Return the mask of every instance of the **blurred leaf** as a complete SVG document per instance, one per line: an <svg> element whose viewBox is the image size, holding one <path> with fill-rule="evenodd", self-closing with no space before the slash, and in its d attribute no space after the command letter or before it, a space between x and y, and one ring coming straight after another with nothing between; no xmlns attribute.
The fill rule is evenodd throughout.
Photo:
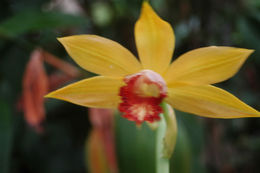
<svg viewBox="0 0 260 173"><path fill-rule="evenodd" d="M241 36L242 43L243 43L248 47L254 49L255 51L253 55L258 63L259 62L260 62L259 54L260 52L260 45L259 47L260 39L260 29L259 31L260 23L260 12L254 11L255 12L251 12L250 17L242 17L238 20L237 25L239 33Z"/></svg>
<svg viewBox="0 0 260 173"><path fill-rule="evenodd" d="M184 172L186 171L194 173L204 173L205 171L205 166L201 161L201 155L204 150L204 140L205 138L204 125L200 119L204 119L199 117L182 112L176 111L178 122L178 130L177 143L175 151L177 151L173 154L173 158L175 156L174 160L182 160L185 164L182 163L182 166L178 166L181 171L176 171L179 172ZM179 152L182 154L174 154L177 153Z"/></svg>
<svg viewBox="0 0 260 173"><path fill-rule="evenodd" d="M102 109L90 108L89 111L89 115L90 121L92 125L92 130L88 138L87 143L87 154L88 166L91 173L103 173L107 172L112 173L117 173L118 171L117 161L115 149L114 123L114 111L110 109Z"/></svg>
<svg viewBox="0 0 260 173"><path fill-rule="evenodd" d="M5 173L9 172L10 153L12 145L11 146L12 134L11 115L10 109L8 105L4 102L1 99L0 101L0 171L1 173Z"/></svg>
<svg viewBox="0 0 260 173"><path fill-rule="evenodd" d="M148 172L151 173L155 172L155 131L151 130L145 123L140 128L136 127L135 123L129 121L125 119L120 116L116 116L116 132L117 150L119 166L119 171L125 173L144 173ZM178 127L177 144L171 159L170 171L173 172L188 173L192 172L196 173L198 172L203 173L205 171L200 162L200 158L202 147L203 140L202 139L203 135L202 128L201 124L197 122L197 119L191 116L179 116ZM189 123L189 125L187 127L185 123Z"/></svg>
<svg viewBox="0 0 260 173"><path fill-rule="evenodd" d="M92 173L110 173L108 163L106 159L106 155L105 148L102 137L102 134L96 129L94 129L90 134L88 139L86 143L86 159L88 163L89 171Z"/></svg>
<svg viewBox="0 0 260 173"><path fill-rule="evenodd" d="M43 120L44 122L45 116L44 99L44 95L47 93L48 89L48 78L43 65L43 55L41 49L37 49L32 52L30 59L26 67L23 79L22 106L27 123L34 127L37 132L42 132L43 130L41 124Z"/></svg>
<svg viewBox="0 0 260 173"><path fill-rule="evenodd" d="M251 6L255 7L260 8L260 1L258 0L246 0L248 1L244 1L246 2Z"/></svg>
<svg viewBox="0 0 260 173"><path fill-rule="evenodd" d="M11 17L0 24L0 36L2 35L6 37L15 37L30 31L34 31L43 29L54 28L58 28L72 26L79 25L83 24L87 22L85 18L79 16L75 16L61 13L53 12L46 12L36 11L30 10L32 11L27 11L19 13L18 12L15 16Z"/></svg>
<svg viewBox="0 0 260 173"><path fill-rule="evenodd" d="M244 18L242 18L238 21L238 25L239 31L240 31L243 38L243 39L246 43L247 44L253 47L255 47L260 46L259 45L255 43L259 43L260 39L260 33L258 33L258 29L255 27L255 23L253 23L248 20Z"/></svg>
<svg viewBox="0 0 260 173"><path fill-rule="evenodd" d="M134 0L130 1L126 0L112 0L113 5L115 6L116 12L116 16L119 17L126 17L137 16L135 17L139 16L140 10L140 8L142 1L138 0Z"/></svg>
<svg viewBox="0 0 260 173"><path fill-rule="evenodd" d="M147 124L143 123L141 127L136 127L135 123L123 118L119 115L120 116L116 116L116 122L115 126L116 134L116 141L117 151L119 166L119 172L126 173L151 173L155 172L155 132L149 128Z"/></svg>
<svg viewBox="0 0 260 173"><path fill-rule="evenodd" d="M186 128L182 125L184 124L179 123L178 128L179 126L178 130L177 141L175 151L172 156L171 161L171 166L172 164L171 171L169 172L173 173L177 172L184 173L189 173L191 172L192 160L191 144L189 138Z"/></svg>

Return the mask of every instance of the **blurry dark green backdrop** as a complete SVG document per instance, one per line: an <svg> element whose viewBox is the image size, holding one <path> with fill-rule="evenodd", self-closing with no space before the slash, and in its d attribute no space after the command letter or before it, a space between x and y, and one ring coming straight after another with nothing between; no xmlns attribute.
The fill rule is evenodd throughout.
<svg viewBox="0 0 260 173"><path fill-rule="evenodd" d="M45 131L41 134L36 133L25 121L22 113L17 110L17 103L22 91L22 80L26 64L29 60L30 54L35 48L40 47L53 54L78 67L69 57L62 46L55 38L58 37L79 34L96 34L117 41L136 54L133 31L135 22L139 16L142 0L27 0L0 0L0 173L86 173L88 169L84 159L85 141L91 128L87 114L88 109L60 101L48 99L46 103L46 120L43 125ZM213 45L233 46L254 49L255 51L235 77L218 85L234 94L248 104L260 111L260 0L151 0L150 3L160 16L173 26L176 37L176 46L174 58L183 53L195 48ZM179 130L177 145L172 160L171 171L177 173L249 173L260 172L260 118L253 118L226 120L201 118L193 115L177 112L178 126ZM141 129L136 129L135 124L117 116L115 128L118 164L121 173L154 173L153 148L153 132L145 126ZM51 73L52 69L46 65L47 72ZM92 74L85 72L87 76Z"/></svg>

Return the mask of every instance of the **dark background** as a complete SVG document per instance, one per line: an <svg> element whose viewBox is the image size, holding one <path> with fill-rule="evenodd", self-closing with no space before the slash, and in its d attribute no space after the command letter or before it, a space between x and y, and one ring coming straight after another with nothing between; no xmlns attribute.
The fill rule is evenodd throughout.
<svg viewBox="0 0 260 173"><path fill-rule="evenodd" d="M85 142L91 128L86 108L55 100L47 100L45 105L46 111L46 119L43 125L45 133L39 134L27 124L22 113L17 110L17 102L22 92L22 80L25 68L31 53L35 48L39 47L77 66L68 56L56 37L79 34L96 34L117 41L136 54L133 31L135 22L139 16L142 0L80 0L76 1L24 0L0 0L0 173L66 173L87 172L87 166L85 160ZM149 2L160 16L173 26L176 37L176 46L174 58L187 51L200 47L212 45L233 46L254 49L255 51L235 77L217 85L229 91L254 108L260 110L260 0L153 0ZM175 172L212 173L216 172L227 173L247 173L260 172L260 118L237 119L231 120L209 119L183 113L177 111L178 127L178 141L172 160L171 170ZM145 126L141 129L136 129L134 124L116 116L115 131L119 169L121 173L146 172L154 172L153 151L153 132ZM77 8L73 10L68 10L72 3L77 3ZM46 65L47 72L51 73L52 69ZM63 5L69 2L68 7Z"/></svg>

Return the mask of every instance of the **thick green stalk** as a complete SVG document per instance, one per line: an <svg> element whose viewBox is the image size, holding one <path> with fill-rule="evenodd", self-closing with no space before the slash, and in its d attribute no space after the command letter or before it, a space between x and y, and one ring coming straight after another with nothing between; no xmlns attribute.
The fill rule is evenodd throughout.
<svg viewBox="0 0 260 173"><path fill-rule="evenodd" d="M164 143L164 138L166 131L166 124L164 116L161 116L161 119L158 125L158 127L156 133L156 173L169 173L169 168L170 164L169 163L169 159L165 157L163 157Z"/></svg>
<svg viewBox="0 0 260 173"><path fill-rule="evenodd" d="M156 173L169 173L170 164L169 163L169 158L164 157L164 155L163 153L165 149L164 140L165 135L167 130L167 124L164 118L168 116L163 115L169 111L165 111L165 110L167 107L166 103L162 103L162 105L161 105L163 109L163 114L161 114L161 119L158 124L158 127L156 133Z"/></svg>
<svg viewBox="0 0 260 173"><path fill-rule="evenodd" d="M158 125L156 137L156 173L169 173L170 168L169 161L174 150L176 142L177 134L177 124L175 115L173 110L170 106L163 102L161 106L163 110L163 114L161 114L161 119Z"/></svg>

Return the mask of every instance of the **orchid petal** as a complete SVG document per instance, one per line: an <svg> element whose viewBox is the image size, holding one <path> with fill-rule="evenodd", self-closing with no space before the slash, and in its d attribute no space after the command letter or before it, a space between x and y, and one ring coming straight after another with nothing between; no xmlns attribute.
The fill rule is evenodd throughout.
<svg viewBox="0 0 260 173"><path fill-rule="evenodd" d="M120 77L130 74L136 73L141 70L141 65L132 53L125 48L119 44L113 41L99 36L93 35L79 35L75 36L72 36L60 38L58 39L63 45L69 54L80 66L88 71L105 76Z"/></svg>
<svg viewBox="0 0 260 173"><path fill-rule="evenodd" d="M76 104L83 106L89 107L100 108L117 108L118 105L120 101L120 97L118 96L119 90L119 89L124 83L122 79L120 78L112 78L101 76L96 76L98 77L94 77L79 81L79 82L74 83L62 88L50 93L46 96L44 97L53 98L54 98L67 101Z"/></svg>
<svg viewBox="0 0 260 173"><path fill-rule="evenodd" d="M219 82L226 80L231 77L237 72L248 57L253 51L253 50L244 49L240 48L226 47L220 47L213 46L209 47L206 47L193 50L188 52L184 54L174 61L166 72L164 77L168 85L173 85L177 83L185 83L198 85L207 84L211 84Z"/></svg>
<svg viewBox="0 0 260 173"><path fill-rule="evenodd" d="M170 24L163 20L154 12L152 8L148 3L149 2L144 2L142 8L140 17L136 23L135 28L135 37L138 53L142 64L144 69L149 69L161 74L167 69L170 63L173 52L175 40L174 34Z"/></svg>
<svg viewBox="0 0 260 173"><path fill-rule="evenodd" d="M260 117L260 112L259 112L246 104L228 92L216 87L209 85L205 85L203 86L188 86L172 88L168 88L168 96L169 96L166 100L170 105L179 110L201 116L212 118L232 118L255 117Z"/></svg>

